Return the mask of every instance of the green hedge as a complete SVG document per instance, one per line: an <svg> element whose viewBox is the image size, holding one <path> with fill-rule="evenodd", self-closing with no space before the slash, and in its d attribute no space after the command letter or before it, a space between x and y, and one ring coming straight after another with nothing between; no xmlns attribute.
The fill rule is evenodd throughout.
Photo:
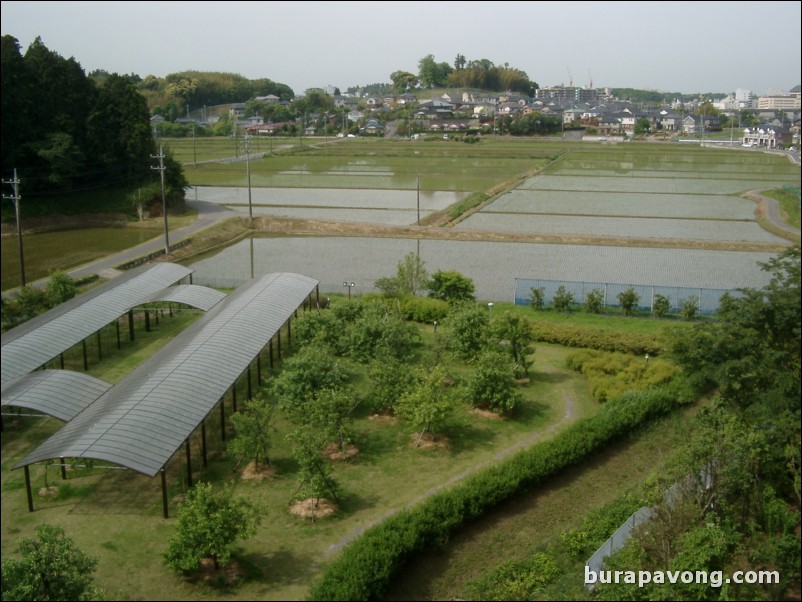
<svg viewBox="0 0 802 602"><path fill-rule="evenodd" d="M392 579L411 557L424 549L443 544L454 530L514 495L538 484L562 470L585 459L589 454L600 449L637 426L676 407L678 402L690 401L688 392L678 380L667 385L650 390L625 394L609 402L602 411L569 427L556 437L517 454L496 467L481 471L450 490L434 495L411 510L401 511L368 530L345 548L339 558L330 565L310 593L310 600L364 600L381 598Z"/></svg>
<svg viewBox="0 0 802 602"><path fill-rule="evenodd" d="M613 352L616 351L630 354L655 356L663 352L663 344L653 335L645 334L608 331L600 329L585 328L562 324L556 324L532 321L532 327L535 340L543 342L558 344L571 347L581 347Z"/></svg>

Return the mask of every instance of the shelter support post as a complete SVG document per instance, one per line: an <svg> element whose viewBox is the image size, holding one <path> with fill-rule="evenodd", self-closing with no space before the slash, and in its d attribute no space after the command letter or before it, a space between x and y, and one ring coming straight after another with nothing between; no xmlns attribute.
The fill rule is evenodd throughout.
<svg viewBox="0 0 802 602"><path fill-rule="evenodd" d="M83 339L82 342L83 362L85 371L88 371L89 365L88 367L87 347L86 343L86 339Z"/></svg>
<svg viewBox="0 0 802 602"><path fill-rule="evenodd" d="M59 354L60 362L60 369L62 369L62 371L65 367L64 356L63 352Z"/></svg>
<svg viewBox="0 0 802 602"><path fill-rule="evenodd" d="M192 474L191 461L191 452L190 439L188 438L185 442L186 455L187 465L187 478L188 486L191 487L193 486Z"/></svg>
<svg viewBox="0 0 802 602"><path fill-rule="evenodd" d="M99 363L103 359L102 355L101 338L101 332L99 329L96 334L97 341L97 345L98 357Z"/></svg>
<svg viewBox="0 0 802 602"><path fill-rule="evenodd" d="M60 469L62 481L67 479L66 467L66 465L64 462L64 458L60 456Z"/></svg>
<svg viewBox="0 0 802 602"><path fill-rule="evenodd" d="M274 366L273 344L273 339L271 338L269 342L269 366L271 371L273 370Z"/></svg>
<svg viewBox="0 0 802 602"><path fill-rule="evenodd" d="M119 321L118 319L115 323L116 331L116 337L117 347L118 351L121 347L120 328L120 326Z"/></svg>
<svg viewBox="0 0 802 602"><path fill-rule="evenodd" d="M202 464L205 469L208 466L207 451L207 443L206 432L205 419L201 425L201 438L202 460Z"/></svg>
<svg viewBox="0 0 802 602"><path fill-rule="evenodd" d="M257 356L257 387L261 387L261 351L260 352Z"/></svg>
<svg viewBox="0 0 802 602"><path fill-rule="evenodd" d="M31 487L30 474L29 467L27 464L24 468L24 472L26 488L28 506L29 512L33 512L34 510L32 494Z"/></svg>
<svg viewBox="0 0 802 602"><path fill-rule="evenodd" d="M129 338L129 341L134 341L135 337L134 332L134 320L133 309L128 311Z"/></svg>
<svg viewBox="0 0 802 602"><path fill-rule="evenodd" d="M165 519L169 518L168 507L166 476L165 470L162 468L160 472L161 478L162 495L163 507L163 516Z"/></svg>
<svg viewBox="0 0 802 602"><path fill-rule="evenodd" d="M287 343L288 349L292 347L291 332L291 317L287 322ZM296 309L296 313L297 315L297 311Z"/></svg>
<svg viewBox="0 0 802 602"><path fill-rule="evenodd" d="M232 388L232 404L233 412L237 412L237 396L236 381L234 385Z"/></svg>
<svg viewBox="0 0 802 602"><path fill-rule="evenodd" d="M249 363L247 370L247 398L249 401L252 397L252 373L251 364Z"/></svg>
<svg viewBox="0 0 802 602"><path fill-rule="evenodd" d="M277 333L277 353L279 362L283 361L282 360L282 353L281 336L281 332L280 327Z"/></svg>
<svg viewBox="0 0 802 602"><path fill-rule="evenodd" d="M220 404L220 411L221 433L221 438L224 443L226 441L225 418L225 409L224 407L225 397L222 397Z"/></svg>
<svg viewBox="0 0 802 602"><path fill-rule="evenodd" d="M150 315L148 310L144 310L145 324L145 330L146 332L150 332Z"/></svg>

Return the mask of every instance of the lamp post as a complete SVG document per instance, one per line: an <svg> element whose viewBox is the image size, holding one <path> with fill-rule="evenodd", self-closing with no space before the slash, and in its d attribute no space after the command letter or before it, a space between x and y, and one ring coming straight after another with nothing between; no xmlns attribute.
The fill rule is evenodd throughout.
<svg viewBox="0 0 802 602"><path fill-rule="evenodd" d="M492 302L490 302L486 305L488 305L488 309L491 314L492 314L492 309L494 305Z"/></svg>
<svg viewBox="0 0 802 602"><path fill-rule="evenodd" d="M355 282L350 282L344 281L342 285L348 289L348 298L350 301L351 297L351 289L355 286Z"/></svg>

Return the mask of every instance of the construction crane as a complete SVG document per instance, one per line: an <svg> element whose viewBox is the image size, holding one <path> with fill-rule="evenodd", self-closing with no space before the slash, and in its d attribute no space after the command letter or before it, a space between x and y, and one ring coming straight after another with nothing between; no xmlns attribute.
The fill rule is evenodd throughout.
<svg viewBox="0 0 802 602"><path fill-rule="evenodd" d="M589 83L589 89L593 89L593 82L592 75L590 69L588 69Z"/></svg>
<svg viewBox="0 0 802 602"><path fill-rule="evenodd" d="M572 76L570 70L571 69L567 67L567 69L569 77L569 88L572 88L573 86L573 81Z"/></svg>

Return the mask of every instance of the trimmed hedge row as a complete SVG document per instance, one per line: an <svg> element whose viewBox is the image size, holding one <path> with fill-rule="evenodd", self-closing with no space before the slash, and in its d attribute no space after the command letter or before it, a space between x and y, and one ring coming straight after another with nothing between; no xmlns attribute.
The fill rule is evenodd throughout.
<svg viewBox="0 0 802 602"><path fill-rule="evenodd" d="M584 328L561 324L542 323L532 321L532 329L535 340L543 342L558 344L571 347L582 347L614 352L616 351L630 354L655 356L663 352L663 344L653 335L607 331L600 329Z"/></svg>
<svg viewBox="0 0 802 602"><path fill-rule="evenodd" d="M450 490L436 494L412 509L399 512L369 529L345 548L339 558L330 565L310 593L310 600L364 600L381 598L397 571L416 553L430 547L444 544L455 529L512 496L536 485L562 470L585 459L591 452L601 449L617 437L658 415L665 414L690 397L679 380L651 390L625 394L611 401L597 414L574 424L552 439L519 453L495 467L481 471Z"/></svg>

